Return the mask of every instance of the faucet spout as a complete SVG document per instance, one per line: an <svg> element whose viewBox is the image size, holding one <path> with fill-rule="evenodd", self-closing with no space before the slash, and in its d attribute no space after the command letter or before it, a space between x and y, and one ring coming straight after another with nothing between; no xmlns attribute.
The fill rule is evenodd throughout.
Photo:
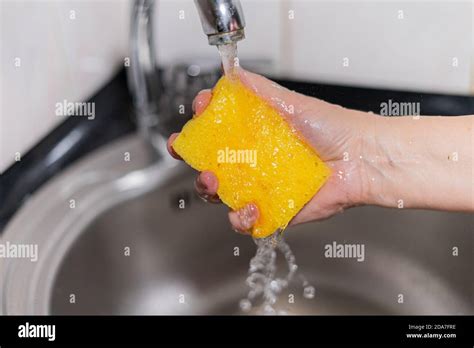
<svg viewBox="0 0 474 348"><path fill-rule="evenodd" d="M209 45L223 45L233 43L241 40L245 38L244 30L245 22L242 8L239 0L194 0L200 17L204 33L208 36Z"/></svg>
<svg viewBox="0 0 474 348"><path fill-rule="evenodd" d="M155 41L153 37L154 23L155 0L133 0L130 37L130 56L128 60L129 65L127 71L129 86L134 102L139 129L156 149L161 146L161 136L165 133L167 137L171 130L163 103L170 102L166 98L164 77L156 65ZM245 24L242 9L239 0L195 0L195 4L198 10L204 32L208 37L209 44L221 46L236 42L244 38L244 30ZM168 95L168 98L176 97Z"/></svg>

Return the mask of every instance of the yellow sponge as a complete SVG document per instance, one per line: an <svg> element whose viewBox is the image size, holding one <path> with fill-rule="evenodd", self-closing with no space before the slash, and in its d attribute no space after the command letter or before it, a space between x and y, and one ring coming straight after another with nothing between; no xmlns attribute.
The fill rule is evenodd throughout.
<svg viewBox="0 0 474 348"><path fill-rule="evenodd" d="M223 76L214 88L211 102L200 116L191 120L183 127L182 131L172 144L173 148L190 166L200 171L208 170L213 172L219 180L218 194L222 201L234 210L239 209L249 203L254 203L259 208L260 216L252 231L252 236L258 238L266 237L279 229L284 229L289 222L323 185L330 174L330 170L319 158L312 148L303 142L278 112L244 86L238 79L229 79Z"/></svg>

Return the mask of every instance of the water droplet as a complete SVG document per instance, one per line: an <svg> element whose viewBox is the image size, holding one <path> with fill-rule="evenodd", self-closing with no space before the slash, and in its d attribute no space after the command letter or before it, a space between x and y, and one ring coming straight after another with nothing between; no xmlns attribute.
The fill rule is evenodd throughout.
<svg viewBox="0 0 474 348"><path fill-rule="evenodd" d="M270 283L270 289L275 292L279 292L281 289L279 282L276 280L272 280Z"/></svg>
<svg viewBox="0 0 474 348"><path fill-rule="evenodd" d="M265 305L264 308L264 314L269 315L274 315L275 313L275 311L273 307L269 305Z"/></svg>
<svg viewBox="0 0 474 348"><path fill-rule="evenodd" d="M251 302L247 299L243 299L239 302L239 306L241 310L245 312L249 312L251 310L252 306Z"/></svg>
<svg viewBox="0 0 474 348"><path fill-rule="evenodd" d="M307 286L304 288L303 295L304 297L308 299L313 299L315 296L315 288L312 286Z"/></svg>

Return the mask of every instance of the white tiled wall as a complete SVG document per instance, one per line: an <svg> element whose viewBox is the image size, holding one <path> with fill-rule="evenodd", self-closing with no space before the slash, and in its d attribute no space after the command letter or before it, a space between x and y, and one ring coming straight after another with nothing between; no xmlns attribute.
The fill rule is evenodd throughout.
<svg viewBox="0 0 474 348"><path fill-rule="evenodd" d="M410 90L466 94L471 88L471 64L473 56L473 1L380 1L290 0L285 3L285 14L293 12L294 19L284 18L281 27L290 39L286 40L285 64L282 68L285 74L299 78L306 78L335 83Z"/></svg>
<svg viewBox="0 0 474 348"><path fill-rule="evenodd" d="M217 49L209 46L206 37L201 29L200 21L193 0L165 0L158 1L155 25L157 56L160 64L167 64L199 58L218 60ZM246 25L246 39L239 44L238 48L240 60L268 60L273 62L276 70L279 66L280 52L280 35L281 3L277 0L241 0L245 15Z"/></svg>
<svg viewBox="0 0 474 348"><path fill-rule="evenodd" d="M0 172L13 163L16 152L23 154L40 139L65 118L55 115L55 104L65 99L72 102L83 101L89 97L114 74L127 52L129 5L127 0L75 0L71 1L1 0L0 70Z"/></svg>
<svg viewBox="0 0 474 348"><path fill-rule="evenodd" d="M465 94L473 90L474 79L471 64L474 58L473 28L474 8L473 1L429 0L408 1L368 0L242 0L247 26L247 38L239 44L239 55L241 59L262 59L271 60L275 71L281 75L293 78L341 84L419 91ZM160 2L156 26L159 62L168 63L200 57L216 59L215 51L208 46L200 29L200 24L193 3L188 0L170 0ZM184 19L179 18L180 11L184 11Z"/></svg>
<svg viewBox="0 0 474 348"><path fill-rule="evenodd" d="M474 93L474 42L473 35L474 1L437 0L433 1L291 0L241 0L247 23L245 40L239 44L239 56L242 60L259 59L272 61L268 65L275 72L288 77L341 84L461 94ZM0 172L12 163L16 152L24 153L63 119L54 114L54 103L64 100L81 101L87 98L112 75L121 64L128 48L130 0L0 0L1 8L0 58L1 62L0 87ZM155 35L159 64L164 65L201 58L217 60L218 56L215 48L209 46L204 35L192 0L158 0L155 21ZM21 58L21 67L15 67L16 58Z"/></svg>

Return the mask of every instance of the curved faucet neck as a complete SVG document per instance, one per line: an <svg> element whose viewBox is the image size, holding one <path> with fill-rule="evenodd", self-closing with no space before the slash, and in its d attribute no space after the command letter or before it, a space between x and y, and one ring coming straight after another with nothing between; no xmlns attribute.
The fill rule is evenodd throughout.
<svg viewBox="0 0 474 348"><path fill-rule="evenodd" d="M130 44L130 66L128 70L128 83L135 105L138 127L153 144L153 128L166 133L165 123L159 109L160 101L164 93L163 81L156 65L156 58L153 33L154 29L153 20L154 9L156 4L154 0L135 0L133 4L131 21ZM210 45L218 45L235 42L244 38L244 28L245 24L241 6L239 0L195 0L205 34L208 35Z"/></svg>

